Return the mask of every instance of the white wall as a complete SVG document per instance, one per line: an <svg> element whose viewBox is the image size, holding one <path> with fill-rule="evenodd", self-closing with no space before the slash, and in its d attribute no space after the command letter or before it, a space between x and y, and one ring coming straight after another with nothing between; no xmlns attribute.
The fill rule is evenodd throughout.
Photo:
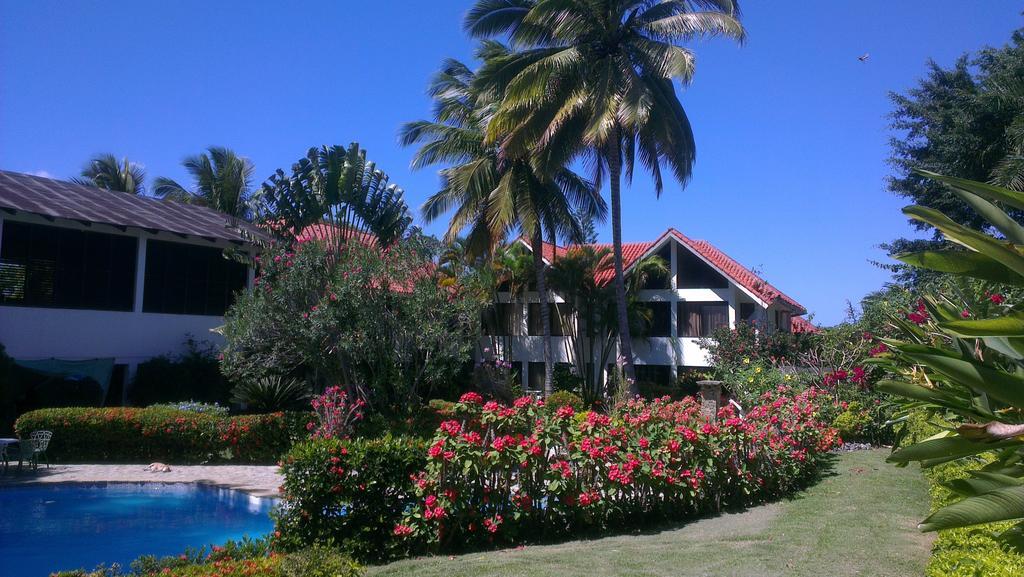
<svg viewBox="0 0 1024 577"><path fill-rule="evenodd" d="M0 341L10 356L17 359L32 360L52 357L69 360L97 358L114 358L116 364L127 364L131 376L138 363L158 355L181 352L187 336L219 346L223 343L223 337L209 330L223 324L223 317L214 316L142 313L142 304L146 241L152 239L225 248L232 245L225 242L214 243L203 239L185 239L166 233L157 235L134 229L123 231L116 228L97 224L87 228L76 222L63 221L51 222L32 215L0 216L0 240L4 221L16 221L134 237L138 239L134 310L130 312L44 308L0 305Z"/></svg>

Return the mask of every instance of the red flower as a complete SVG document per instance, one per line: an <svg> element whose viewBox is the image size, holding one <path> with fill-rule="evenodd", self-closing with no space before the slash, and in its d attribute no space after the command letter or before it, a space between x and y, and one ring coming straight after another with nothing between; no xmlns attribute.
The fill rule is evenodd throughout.
<svg viewBox="0 0 1024 577"><path fill-rule="evenodd" d="M467 392L460 397L459 402L465 404L483 404L483 397L479 394L475 392Z"/></svg>
<svg viewBox="0 0 1024 577"><path fill-rule="evenodd" d="M996 293L989 295L989 300L994 304L998 305L1004 303L1005 299L1003 295Z"/></svg>

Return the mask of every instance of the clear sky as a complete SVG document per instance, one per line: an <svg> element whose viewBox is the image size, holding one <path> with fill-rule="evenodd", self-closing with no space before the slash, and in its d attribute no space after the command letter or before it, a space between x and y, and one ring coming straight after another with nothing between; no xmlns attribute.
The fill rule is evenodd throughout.
<svg viewBox="0 0 1024 577"><path fill-rule="evenodd" d="M224 145L253 160L261 181L278 167L286 169L312 145L359 142L407 193L408 203L417 208L438 183L434 170L410 172L411 150L399 147L396 136L400 124L429 115L426 83L443 57L469 58L473 45L460 28L471 0L391 1L185 2L0 0L0 169L72 177L93 153L111 152L143 164L149 175L186 179L179 160L210 145ZM877 244L911 233L898 209L905 203L886 191L889 90L907 90L924 72L928 57L948 66L962 52L1005 43L1013 30L1024 25L1019 2L1006 0L964 1L934 0L804 1L748 0L742 4L749 40L742 48L718 39L693 45L698 61L696 80L681 96L694 127L699 151L694 178L685 190L671 183L657 200L647 179L639 175L624 197L624 239L651 240L671 225L694 238L706 238L808 307L820 324L841 321L847 299L857 301L889 277L867 261L885 258ZM441 234L445 223L433 223L426 231ZM608 225L601 228L601 239L611 239Z"/></svg>

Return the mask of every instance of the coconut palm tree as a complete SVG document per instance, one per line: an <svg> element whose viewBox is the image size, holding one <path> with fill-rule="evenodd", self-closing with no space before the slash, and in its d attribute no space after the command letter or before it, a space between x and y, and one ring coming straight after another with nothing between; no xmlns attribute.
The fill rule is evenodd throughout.
<svg viewBox="0 0 1024 577"><path fill-rule="evenodd" d="M429 94L435 99L434 119L408 123L402 128L401 140L404 145L420 145L411 165L416 168L437 164L447 165L440 171L441 189L430 197L423 206L423 217L429 222L454 209L445 238L450 242L466 229L466 248L473 254L488 254L512 233L518 231L531 240L543 329L545 369L545 394L552 392L553 359L551 345L549 300L542 247L546 232L549 237L576 237L582 234L576 214L580 212L594 218L603 218L606 208L592 185L564 166L549 166L545 172L537 171L529 156L500 154L498 147L486 141L487 126L502 95L499 89L475 90L475 72L461 62L449 58L430 84ZM509 55L508 48L496 42L484 42L477 53L482 60Z"/></svg>
<svg viewBox="0 0 1024 577"><path fill-rule="evenodd" d="M138 195L145 194L145 170L139 165L124 158L119 161L111 154L98 154L91 159L82 170L79 177L71 180L79 184Z"/></svg>
<svg viewBox="0 0 1024 577"><path fill-rule="evenodd" d="M499 144L504 155L530 154L545 166L562 166L582 153L593 171L593 182L600 184L606 174L610 185L616 298L618 304L619 344L628 381L635 383L622 262L621 231L621 178L631 179L637 162L651 174L658 194L663 190L663 169L667 169L683 186L689 180L695 157L695 144L689 120L678 99L674 80L687 85L694 73L695 57L682 43L696 38L721 35L742 41L745 35L734 0L479 0L466 16L465 27L475 37L507 36L518 51L488 60L478 74L478 82L487 87L502 87L503 98L488 126L487 143Z"/></svg>
<svg viewBox="0 0 1024 577"><path fill-rule="evenodd" d="M185 158L183 165L193 178L194 184L191 190L169 178L159 177L154 180L153 192L157 196L164 199L203 205L238 218L248 219L251 213L248 203L252 188L252 176L255 169L248 159L239 156L229 148L213 146L203 153Z"/></svg>

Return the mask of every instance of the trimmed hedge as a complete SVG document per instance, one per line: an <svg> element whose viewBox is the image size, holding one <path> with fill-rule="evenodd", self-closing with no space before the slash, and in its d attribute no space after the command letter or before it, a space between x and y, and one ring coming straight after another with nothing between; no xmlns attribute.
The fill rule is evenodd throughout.
<svg viewBox="0 0 1024 577"><path fill-rule="evenodd" d="M75 408L41 409L24 414L16 421L15 428L20 437L26 437L34 430L48 430L54 433L47 452L51 461L78 462L150 462L191 463L215 461L228 461L244 463L273 463L290 448L295 441L308 435L305 428L312 416L307 413L277 413L228 417L162 407L138 408Z"/></svg>
<svg viewBox="0 0 1024 577"><path fill-rule="evenodd" d="M283 505L273 515L276 521L275 548L291 552L316 543L332 543L360 561L381 561L393 557L396 552L392 537L393 528L412 504L414 498L413 475L426 466L426 441L420 438L387 436L379 439L315 439L298 444L282 459L282 472L285 479L282 493Z"/></svg>
<svg viewBox="0 0 1024 577"><path fill-rule="evenodd" d="M1019 577L1024 574L1024 556L1009 549L994 537L1011 526L1013 522L1006 522L939 531L932 548L932 555L926 571L927 577ZM970 471L976 470L985 464L984 460L991 457L982 456L980 460L974 457L941 464L923 471L930 484L931 508L932 512L957 500L957 496L944 485L950 481L968 477ZM913 415L908 424L908 437L920 441L940 431L928 423L922 415Z"/></svg>

